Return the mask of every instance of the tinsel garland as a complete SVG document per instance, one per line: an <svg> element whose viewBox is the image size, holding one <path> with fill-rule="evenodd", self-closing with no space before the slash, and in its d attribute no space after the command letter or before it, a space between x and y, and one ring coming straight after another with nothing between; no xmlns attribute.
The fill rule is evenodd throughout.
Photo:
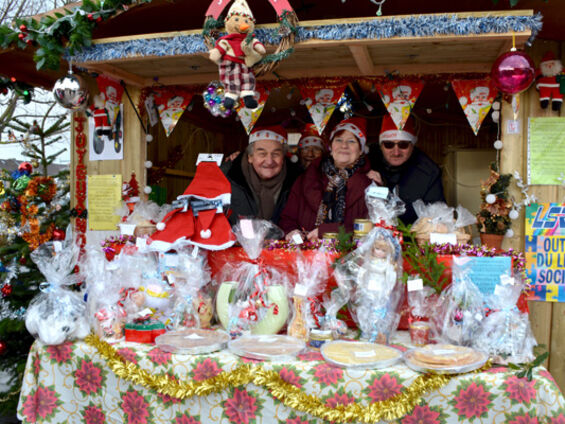
<svg viewBox="0 0 565 424"><path fill-rule="evenodd" d="M214 377L201 381L179 381L167 375L153 375L119 355L114 347L92 334L85 339L86 343L94 347L107 362L109 367L118 377L162 394L181 400L196 396L206 396L212 393L218 393L229 388L252 384L267 388L272 395L288 407L311 415L321 419L336 422L353 422L374 423L382 420L391 421L401 418L411 412L425 394L445 386L455 375L424 374L417 377L414 382L401 393L386 400L374 402L368 405L353 403L329 408L324 400L302 392L299 388L283 380L277 371L263 369L260 365L243 365L230 372L223 372ZM491 367L489 363L475 372L481 372Z"/></svg>

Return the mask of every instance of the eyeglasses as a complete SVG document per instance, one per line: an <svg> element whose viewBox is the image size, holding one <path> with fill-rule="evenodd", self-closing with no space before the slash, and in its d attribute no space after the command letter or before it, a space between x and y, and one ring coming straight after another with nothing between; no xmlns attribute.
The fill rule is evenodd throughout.
<svg viewBox="0 0 565 424"><path fill-rule="evenodd" d="M383 140L382 145L385 149L393 149L396 145L400 150L405 150L409 148L411 144L409 141L402 141L398 142L388 141L384 141Z"/></svg>

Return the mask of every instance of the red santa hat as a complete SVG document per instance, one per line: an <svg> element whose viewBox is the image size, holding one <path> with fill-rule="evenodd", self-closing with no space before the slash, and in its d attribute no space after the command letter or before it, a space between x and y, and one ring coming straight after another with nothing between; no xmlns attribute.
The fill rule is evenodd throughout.
<svg viewBox="0 0 565 424"><path fill-rule="evenodd" d="M276 126L255 127L252 131L249 137L249 145L259 140L272 140L280 142L282 144L286 144L288 139L288 135L286 130L280 125L274 125Z"/></svg>
<svg viewBox="0 0 565 424"><path fill-rule="evenodd" d="M345 119L335 126L330 135L330 140L333 140L335 133L336 135L339 131L346 130L354 134L358 140L360 144L362 151L365 151L366 141L367 141L366 130L367 124L365 118L356 117L352 117L354 118Z"/></svg>
<svg viewBox="0 0 565 424"><path fill-rule="evenodd" d="M555 61L556 60L555 53L554 55L553 51L547 51L543 57L540 63L541 64L545 62Z"/></svg>
<svg viewBox="0 0 565 424"><path fill-rule="evenodd" d="M158 231L151 236L151 246L160 250L170 250L174 244L185 240L195 245L211 250L220 250L230 247L236 241L228 221L223 211L224 207L230 203L231 197L231 185L218 166L216 162L204 162L198 164L195 176L183 194L177 197L179 203L188 202L188 208L180 207L169 212L157 226Z"/></svg>
<svg viewBox="0 0 565 424"><path fill-rule="evenodd" d="M250 8L245 0L235 0L228 12L225 19L227 21L230 17L234 15L243 16L248 18L255 22L255 20Z"/></svg>
<svg viewBox="0 0 565 424"><path fill-rule="evenodd" d="M138 183L136 179L135 172L132 172L131 177L129 182L124 182L122 185L122 199L126 202L130 203L134 202L138 202L140 200L139 195L139 188Z"/></svg>
<svg viewBox="0 0 565 424"><path fill-rule="evenodd" d="M319 134L316 125L312 123L307 123L303 129L301 133L301 137L298 143L298 147L299 149L307 147L317 147L325 151L325 144L323 138Z"/></svg>
<svg viewBox="0 0 565 424"><path fill-rule="evenodd" d="M414 121L412 117L413 116L409 116L402 130L399 130L393 120L389 114L386 114L383 118L380 135L379 136L379 143L382 143L384 141L408 141L415 145L417 138L414 126Z"/></svg>

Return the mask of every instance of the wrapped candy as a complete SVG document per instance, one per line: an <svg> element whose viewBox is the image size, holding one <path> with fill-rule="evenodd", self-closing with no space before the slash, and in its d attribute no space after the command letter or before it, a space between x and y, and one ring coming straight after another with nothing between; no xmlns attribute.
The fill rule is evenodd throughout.
<svg viewBox="0 0 565 424"><path fill-rule="evenodd" d="M70 291L67 286L77 283L82 278L77 274L71 274L77 262L79 250L72 236L72 232L69 226L64 242L56 241L44 243L31 253L31 257L45 278L45 282L40 284L40 292L30 303L25 316L26 327L31 334L47 345L55 345L60 344L67 340L80 339L88 335L90 328L86 315L86 307L82 293Z"/></svg>
<svg viewBox="0 0 565 424"><path fill-rule="evenodd" d="M427 345L431 340L431 332L430 317L433 313L435 305L437 301L437 296L432 288L427 286L414 288L410 287L412 282L418 281L418 279L408 281L408 302L410 314L409 323L409 331L412 343L418 346ZM421 278L419 281L421 286Z"/></svg>
<svg viewBox="0 0 565 424"><path fill-rule="evenodd" d="M453 269L453 281L452 285L443 291L438 302L437 313L433 316L436 330L439 339L444 342L462 346L471 346L482 324L484 318L483 295L469 277L465 269L454 265ZM462 258L454 258L454 264L458 261L455 260Z"/></svg>
<svg viewBox="0 0 565 424"><path fill-rule="evenodd" d="M488 307L492 312L484 319L473 344L474 347L491 355L497 363L507 364L509 362L520 363L534 360L533 348L536 344L530 325L528 314L519 311L516 304L524 286L515 282L514 278L502 274L501 283L496 286L493 294L486 298Z"/></svg>
<svg viewBox="0 0 565 424"><path fill-rule="evenodd" d="M362 239L358 248L343 258L336 267L335 276L339 287L344 297L348 299L350 312L362 334L362 338L367 339L372 342L387 343L389 334L397 327L400 316L397 310L403 296L403 288L400 281L402 271L400 235L392 225L396 223L396 216L404 211L404 205L395 192L389 193L381 197L372 195L371 185L366 191L366 200L371 220L375 223L375 227Z"/></svg>
<svg viewBox="0 0 565 424"><path fill-rule="evenodd" d="M321 321L321 326L323 330L331 331L332 336L335 340L341 338L347 334L347 326L345 322L337 318L337 314L343 306L347 304L349 296L340 289L334 289L329 297L324 296L323 306L325 313Z"/></svg>
<svg viewBox="0 0 565 424"><path fill-rule="evenodd" d="M318 305L317 297L324 291L326 285L322 283L327 280L328 256L323 252L318 252L309 260L302 256L297 256L295 265L297 273L297 281L294 287L293 302L293 315L288 327L288 335L304 340L308 340L309 331L314 328L319 328Z"/></svg>
<svg viewBox="0 0 565 424"><path fill-rule="evenodd" d="M280 229L270 222L263 220L255 220L243 219L232 229L238 241L249 257L249 261L226 265L220 274L221 283L216 298L216 308L218 317L223 327L234 336L250 331L255 334L275 334L282 328L288 318L289 310L285 277L275 269L264 264L260 257L265 237L281 238L283 233Z"/></svg>
<svg viewBox="0 0 565 424"><path fill-rule="evenodd" d="M438 202L426 204L420 199L413 203L413 207L418 217L411 230L415 233L418 243L430 242L430 233L438 233L442 234L451 233L455 234L458 243L467 243L472 236L465 231L465 227L476 223L476 217L466 209L460 205L455 209L442 202ZM457 218L453 217L456 212Z"/></svg>

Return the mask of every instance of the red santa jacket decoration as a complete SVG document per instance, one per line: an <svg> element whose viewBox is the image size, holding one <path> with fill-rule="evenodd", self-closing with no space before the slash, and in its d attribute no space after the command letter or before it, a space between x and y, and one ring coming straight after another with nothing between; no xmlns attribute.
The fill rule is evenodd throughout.
<svg viewBox="0 0 565 424"><path fill-rule="evenodd" d="M541 108L545 109L549 105L549 101L552 100L552 110L559 111L563 101L563 95L560 91L560 75L563 69L561 61L557 60L553 52L548 51L544 56L540 64L538 72L540 76L537 81L535 88L539 90L540 102Z"/></svg>
<svg viewBox="0 0 565 424"><path fill-rule="evenodd" d="M111 136L112 132L112 127L110 123L110 119L106 107L105 109L104 101L101 94L94 97L93 103L87 110L88 115L93 117L94 121L95 134L100 137L104 135Z"/></svg>

